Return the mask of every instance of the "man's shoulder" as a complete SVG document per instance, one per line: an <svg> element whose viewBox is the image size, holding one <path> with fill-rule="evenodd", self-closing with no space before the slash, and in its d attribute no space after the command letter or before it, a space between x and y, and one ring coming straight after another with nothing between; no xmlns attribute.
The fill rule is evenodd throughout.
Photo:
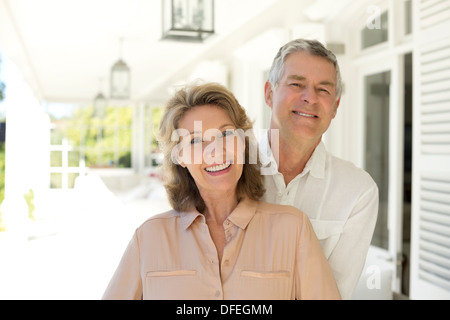
<svg viewBox="0 0 450 320"><path fill-rule="evenodd" d="M266 202L261 200L262 201L258 201L257 212L257 213L261 214L278 215L283 215L290 216L290 215L301 218L302 220L305 215L302 211L295 207L290 205L278 204Z"/></svg>
<svg viewBox="0 0 450 320"><path fill-rule="evenodd" d="M333 172L333 176L344 181L349 180L353 182L358 181L362 184L369 186L376 186L375 182L371 175L365 170L362 168L357 166L352 162L348 160L338 157L328 153L329 159L329 165L328 170L331 170Z"/></svg>

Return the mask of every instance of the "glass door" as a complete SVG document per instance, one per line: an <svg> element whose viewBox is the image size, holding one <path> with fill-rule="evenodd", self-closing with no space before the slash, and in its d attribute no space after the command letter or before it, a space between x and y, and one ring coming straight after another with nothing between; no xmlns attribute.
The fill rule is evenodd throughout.
<svg viewBox="0 0 450 320"><path fill-rule="evenodd" d="M371 245L357 292L362 299L392 299L394 291L399 293L401 281L403 208L404 150L404 125L405 127L403 57L393 56L388 59L383 59L378 62L361 66L359 70L359 81L360 103L362 107L360 118L361 124L360 128L362 136L360 140L363 168L370 174L377 184L379 189L379 212Z"/></svg>
<svg viewBox="0 0 450 320"><path fill-rule="evenodd" d="M377 184L379 189L379 212L374 234L372 241L372 245L387 250L389 249L388 215L389 173L389 136L390 132L389 127L390 118L389 114L390 108L390 92L391 71L382 72L365 76L364 82L365 110L365 169L370 174Z"/></svg>

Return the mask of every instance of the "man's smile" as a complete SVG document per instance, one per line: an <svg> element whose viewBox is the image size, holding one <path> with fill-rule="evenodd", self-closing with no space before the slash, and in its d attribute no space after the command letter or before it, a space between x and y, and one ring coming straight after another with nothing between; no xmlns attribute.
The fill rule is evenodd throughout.
<svg viewBox="0 0 450 320"><path fill-rule="evenodd" d="M294 111L292 112L300 116L310 118L318 118L318 116L311 114L306 113L297 111Z"/></svg>

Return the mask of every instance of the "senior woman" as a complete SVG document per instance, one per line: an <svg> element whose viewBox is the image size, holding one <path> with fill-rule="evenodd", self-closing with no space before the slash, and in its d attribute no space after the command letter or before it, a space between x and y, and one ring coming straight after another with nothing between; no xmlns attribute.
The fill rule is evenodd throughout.
<svg viewBox="0 0 450 320"><path fill-rule="evenodd" d="M159 130L160 143L165 155L163 167L166 178L165 188L173 210L153 216L137 228L104 294L103 299L263 299L341 299L331 270L306 215L294 207L271 204L259 201L264 191L260 167L252 148L254 141L251 131L252 125L245 112L231 92L220 84L208 83L189 86L176 92L166 105Z"/></svg>

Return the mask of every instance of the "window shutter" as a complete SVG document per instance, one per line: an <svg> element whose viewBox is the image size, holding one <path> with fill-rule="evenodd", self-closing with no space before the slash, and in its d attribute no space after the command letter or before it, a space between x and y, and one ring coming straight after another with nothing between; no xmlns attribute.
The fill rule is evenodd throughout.
<svg viewBox="0 0 450 320"><path fill-rule="evenodd" d="M450 0L419 0L414 3L418 6L415 12L415 20L418 25L416 31L417 39L414 51L414 96L413 155L413 198L411 242L411 259L410 298L415 299L450 299L450 39L449 35L450 25Z"/></svg>

